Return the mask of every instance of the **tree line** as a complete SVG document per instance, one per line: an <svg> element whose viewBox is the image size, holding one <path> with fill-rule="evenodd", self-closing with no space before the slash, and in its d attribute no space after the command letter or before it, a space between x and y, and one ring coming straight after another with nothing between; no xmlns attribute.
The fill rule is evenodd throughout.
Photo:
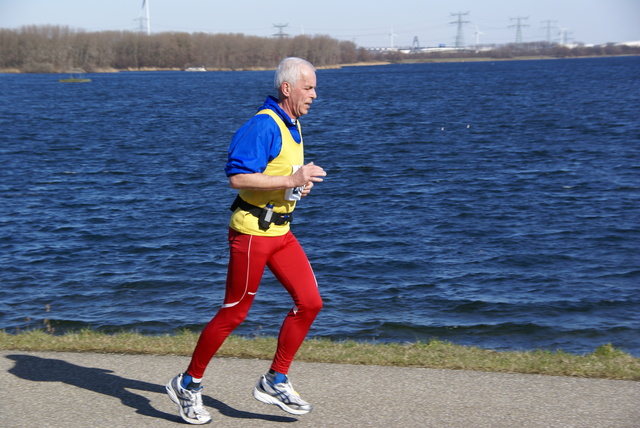
<svg viewBox="0 0 640 428"><path fill-rule="evenodd" d="M140 32L118 31L87 32L63 26L35 25L14 29L0 29L0 70L38 73L67 72L75 68L90 72L124 70L183 69L193 66L203 66L210 70L273 69L285 56L298 56L306 59L318 67L329 67L340 64L376 61L392 62L415 61L426 61L440 59L486 58L505 59L521 56L569 57L615 55L640 55L640 48L612 44L593 47L579 46L571 48L561 45L541 42L518 45L493 46L488 50L469 49L459 50L402 51L398 50L372 51L359 47L353 42L338 40L325 35L270 38L237 34L223 34L168 32L149 35Z"/></svg>
<svg viewBox="0 0 640 428"><path fill-rule="evenodd" d="M304 58L319 67L371 60L368 51L358 47L352 42L342 41L326 36L299 36L288 38L268 38L238 34L219 34L168 32L149 35L130 31L112 31L88 32L63 26L26 26L16 30L0 29L0 69L27 72L63 72L79 68L89 72L117 70L182 69L193 66L202 66L212 70L230 70L260 68L274 68L285 56L296 56Z"/></svg>

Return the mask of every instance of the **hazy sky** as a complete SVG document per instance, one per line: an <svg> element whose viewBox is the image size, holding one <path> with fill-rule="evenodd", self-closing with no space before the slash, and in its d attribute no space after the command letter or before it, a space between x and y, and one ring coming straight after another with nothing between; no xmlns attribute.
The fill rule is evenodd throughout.
<svg viewBox="0 0 640 428"><path fill-rule="evenodd" d="M177 31L186 32L236 33L269 37L279 31L274 25L289 24L283 31L293 36L301 34L314 35L323 34L342 40L349 40L366 47L387 47L393 43L397 47L412 45L415 36L421 46L454 45L458 25L451 23L459 19L451 13L470 12L462 17L464 41L470 45L476 43L476 33L482 43L508 43L515 42L517 17L528 18L520 20L523 42L547 40L547 26L551 25L551 38L558 38L559 28L564 28L572 41L594 44L640 40L640 0L452 0L448 1L408 0L334 0L275 2L252 0L245 1L189 0L148 0L150 5L151 32ZM137 30L140 26L143 0L0 0L0 28L18 28L23 25L42 24L62 25L90 31L113 30Z"/></svg>

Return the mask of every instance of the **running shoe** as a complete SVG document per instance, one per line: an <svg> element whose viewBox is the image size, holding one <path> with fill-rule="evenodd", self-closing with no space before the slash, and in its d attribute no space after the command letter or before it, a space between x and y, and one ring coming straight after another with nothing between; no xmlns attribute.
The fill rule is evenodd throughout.
<svg viewBox="0 0 640 428"><path fill-rule="evenodd" d="M301 399L299 395L293 388L293 387L287 376L286 381L278 384L274 383L274 375L269 373L262 376L253 391L253 395L257 400L267 404L273 404L278 406L283 410L289 413L297 415L301 415L309 413L312 409L312 405Z"/></svg>
<svg viewBox="0 0 640 428"><path fill-rule="evenodd" d="M205 424L211 422L211 414L204 409L202 401L202 386L196 390L186 389L182 387L183 374L181 373L172 379L166 386L167 393L172 401L178 405L179 413L183 420L191 424Z"/></svg>

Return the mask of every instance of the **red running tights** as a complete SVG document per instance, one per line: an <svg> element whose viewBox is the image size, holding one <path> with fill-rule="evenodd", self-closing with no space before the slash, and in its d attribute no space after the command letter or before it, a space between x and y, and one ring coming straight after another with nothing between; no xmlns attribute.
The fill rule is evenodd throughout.
<svg viewBox="0 0 640 428"><path fill-rule="evenodd" d="M322 306L322 302L315 277L306 255L296 238L291 232L279 237L266 237L242 234L229 228L230 256L226 284L226 291L223 305L201 333L190 363L187 373L196 378L202 378L210 361L231 332L245 320L258 289L266 265L292 297L294 306L287 315L279 333L276 353L270 368L280 373L287 374L292 361Z"/></svg>

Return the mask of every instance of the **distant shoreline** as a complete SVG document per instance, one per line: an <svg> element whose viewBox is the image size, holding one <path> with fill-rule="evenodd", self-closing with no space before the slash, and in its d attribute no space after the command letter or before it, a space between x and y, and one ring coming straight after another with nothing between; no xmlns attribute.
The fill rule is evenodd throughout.
<svg viewBox="0 0 640 428"><path fill-rule="evenodd" d="M347 67L376 66L399 64L440 63L486 62L524 61L539 60L551 60L574 59L598 58L636 57L640 55L630 54L622 55L597 55L564 57L544 56L540 55L505 58L483 57L449 58L433 58L412 60L390 61L374 61L331 65L315 67L320 70L333 69L339 69ZM113 69L115 68L97 69L85 72L90 74L101 73L140 72L175 71L185 71L184 69L178 68L145 67L141 68ZM235 71L263 71L272 70L275 68L261 67L249 67L245 68L210 68L204 72ZM14 68L0 68L0 74L69 74L69 72L30 73Z"/></svg>

